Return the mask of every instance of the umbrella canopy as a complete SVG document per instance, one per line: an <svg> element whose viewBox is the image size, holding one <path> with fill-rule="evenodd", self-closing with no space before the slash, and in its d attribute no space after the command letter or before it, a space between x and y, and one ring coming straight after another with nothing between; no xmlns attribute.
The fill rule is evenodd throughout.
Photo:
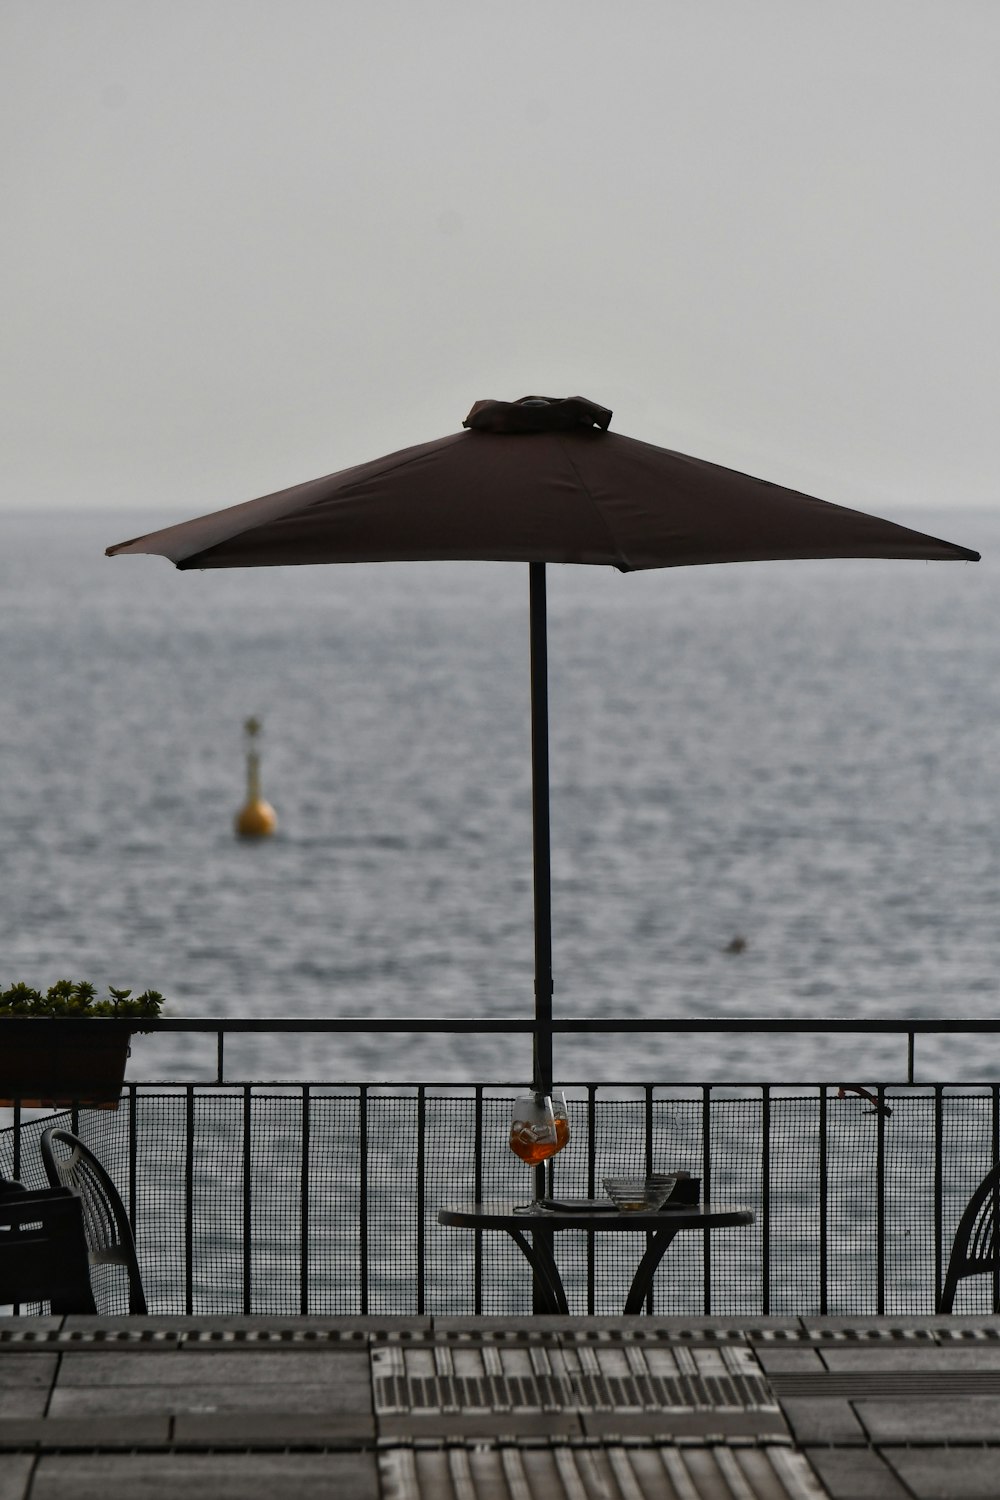
<svg viewBox="0 0 1000 1500"><path fill-rule="evenodd" d="M478 401L460 432L110 547L107 554L148 553L164 555L182 569L444 559L528 562L530 570L536 1021L535 1083L546 1091L551 1087L551 948L545 563L610 565L623 571L752 560L859 557L979 560L975 551L691 457L608 431L612 412L584 398L527 397L517 402Z"/></svg>
<svg viewBox="0 0 1000 1500"><path fill-rule="evenodd" d="M531 397L517 403L478 402L466 420L466 430L110 547L107 553L159 553L182 569L380 561L483 560L611 565L624 571L734 561L844 557L880 557L978 560L977 552L716 465L607 431L611 412L579 397L562 401Z"/></svg>

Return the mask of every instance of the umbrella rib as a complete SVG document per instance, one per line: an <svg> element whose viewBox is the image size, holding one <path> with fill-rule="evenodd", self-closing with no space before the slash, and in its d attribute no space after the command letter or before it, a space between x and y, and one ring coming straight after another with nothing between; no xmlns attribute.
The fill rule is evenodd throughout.
<svg viewBox="0 0 1000 1500"><path fill-rule="evenodd" d="M602 508L586 482L578 466L575 462L566 443L560 438L560 446L580 488L588 500L607 536L612 549L619 560L615 565L620 571L626 572L635 571L630 560L620 547L618 540Z"/></svg>

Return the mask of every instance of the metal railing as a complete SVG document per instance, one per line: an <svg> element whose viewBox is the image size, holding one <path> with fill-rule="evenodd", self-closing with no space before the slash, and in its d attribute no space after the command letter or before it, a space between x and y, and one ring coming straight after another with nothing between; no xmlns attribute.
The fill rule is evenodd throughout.
<svg viewBox="0 0 1000 1500"><path fill-rule="evenodd" d="M202 1082L129 1081L119 1111L74 1110L61 1117L96 1149L121 1187L134 1226L151 1307L162 1312L522 1313L530 1310L530 1283L523 1265L505 1238L441 1228L436 1213L446 1201L530 1196L528 1174L506 1148L511 1083L250 1082L226 1078L225 1042L233 1033L371 1031L369 1021L170 1020L149 1029L215 1034L215 1075ZM549 1165L553 1191L599 1197L604 1173L681 1167L701 1177L704 1198L750 1207L757 1217L751 1229L679 1236L657 1275L650 1310L669 1313L894 1314L934 1311L958 1217L978 1181L1000 1156L1000 1083L913 1083L915 1037L928 1032L996 1033L1000 1022L678 1021L559 1021L553 1032L883 1032L905 1041L907 1079L897 1084L829 1082L567 1083L572 1127L571 1146ZM620 1311L628 1277L615 1236L561 1235L558 1252L572 1308L582 1314ZM16 1110L0 1144L0 1169L40 1182L36 1136L50 1121ZM393 1021L390 1028L418 1032L532 1033L532 1021ZM998 1310L997 1285L968 1283L958 1308Z"/></svg>
<svg viewBox="0 0 1000 1500"><path fill-rule="evenodd" d="M555 1036L648 1035L762 1035L851 1037L896 1036L906 1055L901 1074L910 1085L915 1082L917 1037L924 1036L996 1036L1000 1031L1000 1019L948 1018L935 1019L913 1018L901 1020L862 1017L809 1019L772 1017L740 1018L673 1017L667 1018L562 1018L545 1021L528 1017L440 1018L389 1018L375 1026L370 1018L274 1019L246 1018L203 1018L181 1019L161 1017L144 1023L143 1032L213 1034L217 1043L214 1082L225 1080L225 1046L227 1036L254 1034L298 1034L335 1035L388 1032L428 1035L529 1036L534 1051L550 1049Z"/></svg>

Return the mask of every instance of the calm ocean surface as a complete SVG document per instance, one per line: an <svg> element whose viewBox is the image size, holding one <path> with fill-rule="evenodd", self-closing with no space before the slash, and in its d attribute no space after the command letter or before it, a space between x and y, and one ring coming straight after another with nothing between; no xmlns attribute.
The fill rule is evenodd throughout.
<svg viewBox="0 0 1000 1500"><path fill-rule="evenodd" d="M523 1038L415 1040L390 1028L394 1017L530 1014L533 1002L526 568L509 565L415 565L178 573L161 558L104 558L103 547L176 518L121 513L0 516L2 977L46 984L62 975L163 990L172 1016L362 1016L376 1028L369 1037L233 1041L226 1050L232 1076L397 1079L525 1078L530 1064ZM627 577L596 569L549 569L555 1007L561 1015L995 1017L1000 969L1000 663L997 582L1000 516L957 512L896 518L984 552L980 565L862 561L680 569ZM556 1040L562 1078L902 1078L902 1043L759 1039ZM257 845L237 842L231 824L244 795L242 721L252 713L263 719L263 791L279 812L280 834ZM917 1039L918 1078L1000 1078L1000 1045ZM166 1037L136 1044L138 1076L191 1077L209 1061L204 1042Z"/></svg>

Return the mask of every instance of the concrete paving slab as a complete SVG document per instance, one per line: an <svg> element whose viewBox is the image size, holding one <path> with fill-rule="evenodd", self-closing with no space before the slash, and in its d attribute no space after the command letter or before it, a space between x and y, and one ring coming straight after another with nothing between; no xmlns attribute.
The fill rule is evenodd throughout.
<svg viewBox="0 0 1000 1500"><path fill-rule="evenodd" d="M48 1387L35 1387L22 1390L12 1387L0 1387L0 1419L30 1419L43 1417L50 1398Z"/></svg>
<svg viewBox="0 0 1000 1500"><path fill-rule="evenodd" d="M822 1359L828 1370L837 1373L916 1372L931 1373L1000 1371L1000 1344L974 1344L945 1347L929 1344L893 1345L858 1347L829 1346L822 1349Z"/></svg>
<svg viewBox="0 0 1000 1500"><path fill-rule="evenodd" d="M30 1350L25 1352L0 1352L0 1388L50 1387L54 1378L58 1363L58 1355L50 1352L45 1353Z"/></svg>
<svg viewBox="0 0 1000 1500"><path fill-rule="evenodd" d="M133 1416L120 1414L115 1416L59 1419L49 1417L24 1420L0 1419L0 1450L31 1447L43 1447L50 1450L65 1448L102 1448L123 1449L167 1446L170 1435L170 1419L166 1414L159 1416Z"/></svg>
<svg viewBox="0 0 1000 1500"><path fill-rule="evenodd" d="M98 1356L80 1350L64 1353L59 1373L59 1387L92 1386L97 1380L104 1386L133 1386L149 1384L164 1387L212 1382L220 1385L256 1383L267 1384L316 1384L327 1381L336 1392L369 1391L369 1355L366 1348L334 1351L307 1348L276 1352L269 1350L219 1350L210 1357L183 1349L168 1356L139 1349L132 1351L102 1351Z"/></svg>
<svg viewBox="0 0 1000 1500"><path fill-rule="evenodd" d="M917 1448L886 1448L884 1457L898 1473L916 1500L996 1500L1000 1493L1000 1448L921 1447Z"/></svg>
<svg viewBox="0 0 1000 1500"><path fill-rule="evenodd" d="M0 1468L0 1500L26 1500L28 1493L31 1476L36 1460L33 1454L12 1454L5 1456L3 1464Z"/></svg>
<svg viewBox="0 0 1000 1500"><path fill-rule="evenodd" d="M781 1399L781 1408L793 1435L799 1444L825 1443L851 1445L867 1445L868 1438L850 1402L844 1398L808 1398Z"/></svg>
<svg viewBox="0 0 1000 1500"><path fill-rule="evenodd" d="M63 1418L114 1414L246 1413L255 1412L325 1416L334 1413L363 1416L371 1409L369 1404L353 1398L344 1400L326 1384L290 1386L253 1382L245 1384L195 1384L165 1387L151 1384L132 1386L91 1386L57 1387L51 1397L49 1416Z"/></svg>
<svg viewBox="0 0 1000 1500"><path fill-rule="evenodd" d="M948 1397L945 1390L941 1395L898 1400L860 1400L854 1403L859 1419L872 1441L878 1444L899 1443L1000 1442L1000 1396L964 1396L958 1399Z"/></svg>
<svg viewBox="0 0 1000 1500"><path fill-rule="evenodd" d="M912 1500L912 1495L898 1479L890 1466L880 1455L870 1448L819 1448L806 1448L806 1455L832 1500Z"/></svg>
<svg viewBox="0 0 1000 1500"><path fill-rule="evenodd" d="M279 1500L330 1500L333 1495L348 1500L378 1500L379 1493L375 1455L364 1453L296 1454L199 1454L171 1453L167 1454L89 1455L44 1455L39 1459L31 1490L31 1500L178 1500Z"/></svg>
<svg viewBox="0 0 1000 1500"><path fill-rule="evenodd" d="M754 1355L765 1373L824 1373L826 1367L817 1349L803 1346L754 1345Z"/></svg>
<svg viewBox="0 0 1000 1500"><path fill-rule="evenodd" d="M267 1412L256 1411L249 1413L223 1413L205 1414L181 1412L174 1419L172 1445L181 1448L298 1448L308 1447L355 1448L374 1448L376 1435L374 1416Z"/></svg>

